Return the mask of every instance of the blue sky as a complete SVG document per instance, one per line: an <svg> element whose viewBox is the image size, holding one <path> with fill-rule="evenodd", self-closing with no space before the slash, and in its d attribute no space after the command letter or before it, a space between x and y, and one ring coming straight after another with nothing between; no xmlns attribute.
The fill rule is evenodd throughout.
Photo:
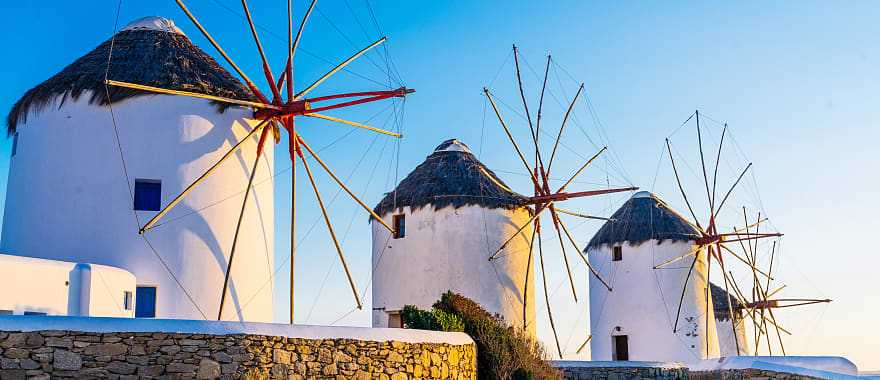
<svg viewBox="0 0 880 380"><path fill-rule="evenodd" d="M750 174L733 211L741 206L770 215L773 226L785 234L778 272L786 296L833 297L833 304L780 311L779 320L795 334L785 339L788 354L845 355L864 369L878 368L876 314L880 312L875 273L880 261L868 239L879 228L873 190L878 186L876 148L880 113L878 109L880 8L870 2L608 3L565 2L385 2L371 4L404 84L419 91L407 100L401 127L406 135L396 159L394 141L323 124L303 122L304 133L319 146L329 145L323 154L345 177L355 168L350 184L372 205L445 138L458 137L467 143L513 187L525 193L530 189L497 123L486 113L481 88L488 84L506 104L518 105L509 46L516 42L529 68L522 69L533 108L540 80L530 70L539 71L548 52L556 62L549 89L563 104L583 81L595 113L589 114L584 101L576 108L577 123L566 132L558 173L568 173L605 143L612 153L580 180L579 189L631 183L653 191L684 211L667 161L660 160L663 143L696 108L719 122L728 122L737 144L725 151L719 183L730 183L745 162L754 162L753 178ZM19 2L9 5L0 17L8 32L0 37L7 49L1 65L8 78L0 93L0 108L7 110L21 94L111 36L117 1L89 2ZM369 325L369 310L346 314L352 307L344 278L320 224L302 247L297 267L298 322ZM297 83L305 83L378 36L363 0L322 0L305 33L298 66ZM236 0L193 0L186 2L251 77L260 78L258 57L239 11ZM360 289L369 289L370 237L365 215L341 196L333 206ZM284 2L251 0L251 5L276 69L281 66L284 42L266 33L285 34ZM560 290L553 298L567 352L573 352L586 335L586 301L575 304ZM170 17L204 50L214 53L171 0L160 2L122 2L120 24L149 14ZM290 174L276 176L277 262L285 260ZM694 130L691 123L671 136L682 160L696 168ZM350 67L362 76L385 83L384 49ZM378 88L377 84L344 72L321 88L323 92ZM595 213L610 213L626 199L625 195L573 202L569 207ZM313 200L305 199L300 209L302 236L317 216ZM280 267L278 320L284 320L287 267ZM547 125L556 128L563 109L549 98L545 107ZM581 242L587 241L600 224L571 221ZM337 115L362 121L385 107L376 105ZM519 138L525 144L525 125L509 108L503 109ZM550 261L550 283L560 285L563 277L558 261ZM4 140L0 172L7 171L11 140ZM706 132L717 140L721 125L704 118ZM541 336L549 346L551 337L539 305ZM700 193L696 176L685 180L696 198ZM276 172L289 166L289 159L278 154ZM332 194L332 183L325 177L320 184ZM389 110L370 122L382 125ZM585 294L586 277L579 272L578 281ZM295 1L299 15L307 4Z"/></svg>

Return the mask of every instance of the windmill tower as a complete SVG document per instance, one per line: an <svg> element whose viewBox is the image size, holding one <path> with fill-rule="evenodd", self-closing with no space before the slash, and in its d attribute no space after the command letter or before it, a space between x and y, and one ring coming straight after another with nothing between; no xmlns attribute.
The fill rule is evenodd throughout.
<svg viewBox="0 0 880 380"><path fill-rule="evenodd" d="M14 137L2 238L2 252L18 255L107 265L126 269L136 276L138 288L136 304L147 307L139 316L200 319L216 310L241 201L257 149L255 141L245 145L165 218L168 225L147 236L138 234L138 228L172 197L184 189L254 128L253 113L248 107L222 106L209 100L153 94L133 89L104 86L107 79L233 98L252 98L246 87L188 39L170 20L151 16L131 23L115 36L29 91L17 102L8 117L9 134ZM265 180L273 170L273 145L267 145L261 165L263 183L246 194L254 206L243 213L239 257L244 257L231 273L230 296L239 307L223 316L227 320L272 321L272 286L262 286L273 270L273 184ZM227 197L239 201L219 202Z"/></svg>
<svg viewBox="0 0 880 380"><path fill-rule="evenodd" d="M613 292L608 291L594 276L590 278L591 351L593 360L635 360L688 362L718 355L719 349L715 324L714 308L705 308L712 296L708 291L706 250L699 247L697 242L701 235L697 229L653 194L642 191L633 195L600 229L589 242L587 252L593 266L599 270L603 277L612 280ZM654 269L657 264L685 255L699 248L691 274L687 266L658 270ZM672 328L680 304L679 326Z"/></svg>
<svg viewBox="0 0 880 380"><path fill-rule="evenodd" d="M523 198L507 189L501 180L478 160L464 143L454 139L443 142L373 209L387 224L394 226L395 234L390 233L376 220L372 219L373 305L373 327L400 327L399 311L407 304L429 309L444 292L451 290L474 300L490 312L500 314L510 325L523 326L523 316L530 322L534 322L534 271L529 264L530 234L516 229L528 222L531 216L530 210L522 205ZM517 233L506 246L509 251L520 253L487 260L497 246ZM528 323L526 330L535 335L535 323Z"/></svg>

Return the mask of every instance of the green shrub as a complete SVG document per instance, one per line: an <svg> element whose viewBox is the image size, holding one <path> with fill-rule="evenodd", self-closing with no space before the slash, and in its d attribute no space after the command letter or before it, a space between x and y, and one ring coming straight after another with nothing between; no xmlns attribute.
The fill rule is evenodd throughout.
<svg viewBox="0 0 880 380"><path fill-rule="evenodd" d="M432 311L424 311L412 306L406 306L401 314L405 327L428 329L440 331L463 331L472 337L477 346L477 364L478 378L482 380L505 380L562 379L562 374L545 361L545 353L541 344L520 329L508 326L500 315L492 315L472 300L452 292L446 292L434 306Z"/></svg>

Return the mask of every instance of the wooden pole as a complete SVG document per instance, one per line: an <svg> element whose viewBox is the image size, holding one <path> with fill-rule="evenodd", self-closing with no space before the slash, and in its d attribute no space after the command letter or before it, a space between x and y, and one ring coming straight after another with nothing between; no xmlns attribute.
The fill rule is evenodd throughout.
<svg viewBox="0 0 880 380"><path fill-rule="evenodd" d="M707 249L707 272L705 292L706 301L705 306L705 329L706 353L706 357L709 358L709 347L710 343L709 334L709 328L710 322L709 318L710 314L714 317L714 308L711 304L711 282L710 282L713 247L710 245Z"/></svg>
<svg viewBox="0 0 880 380"><path fill-rule="evenodd" d="M550 208L551 216L553 223L555 231L556 229L557 236L560 246L571 289L574 301L576 303L578 302L576 288L574 283L572 274L564 242L559 224L558 216L553 209L551 205Z"/></svg>
<svg viewBox="0 0 880 380"><path fill-rule="evenodd" d="M527 102L524 94L524 90L521 78L518 56L518 50L515 44L513 47L513 54L516 72L518 87L521 99L527 119L534 145L535 146L536 158L538 162L538 167L543 167L539 149L538 135L536 133L531 117Z"/></svg>
<svg viewBox="0 0 880 380"><path fill-rule="evenodd" d="M736 348L736 353L738 356L741 352L741 348L736 329L737 328L735 319L736 315L734 315L731 296L727 276L723 275L725 293L726 293L729 317L730 317L732 332L734 337ZM722 271L722 274L726 273L726 270L721 252L720 243L716 243L716 247L717 257L720 267Z"/></svg>
<svg viewBox="0 0 880 380"><path fill-rule="evenodd" d="M213 165L198 178L189 185L183 192L178 195L152 218L140 229L139 233L142 234L149 230L152 226L175 206L191 191L203 181L211 174L225 161L231 157L234 153L240 149L242 144L250 139L256 133L265 127L269 120L267 119L262 121L256 126L242 139L238 142Z"/></svg>
<svg viewBox="0 0 880 380"><path fill-rule="evenodd" d="M321 114L315 113L306 113L308 114L303 114L303 116L321 119L335 122L351 126L362 129L368 130L397 138L401 138L403 135L396 133L359 123L338 118Z"/></svg>
<svg viewBox="0 0 880 380"><path fill-rule="evenodd" d="M671 147L668 137L665 141L668 153L677 183L680 192L684 199L688 209L694 219L696 225L701 232L705 233L703 228L702 228L698 219L691 206L679 177L675 163L673 155L671 151Z"/></svg>
<svg viewBox="0 0 880 380"><path fill-rule="evenodd" d="M716 157L715 166L713 177L712 194L712 198L710 203L710 207L714 210L715 198L716 193L717 177L720 158L721 153L726 132L727 128L727 124L725 123L723 128L717 153Z"/></svg>
<svg viewBox="0 0 880 380"><path fill-rule="evenodd" d="M547 167L548 177L555 158L560 141L565 127L572 111L580 95L583 92L584 86L582 82L579 88L566 111L555 141Z"/></svg>
<svg viewBox="0 0 880 380"><path fill-rule="evenodd" d="M254 161L243 199L239 217L237 221L232 243L230 254L225 273L223 286L217 320L220 321L223 313L226 295L236 252L239 235L249 196L258 167L259 160L261 156L263 148L269 129L264 127L260 137Z"/></svg>
<svg viewBox="0 0 880 380"><path fill-rule="evenodd" d="M547 57L547 63L545 68L545 72L540 95L539 100L539 104L537 114L536 126L535 133L536 136L540 136L540 130L542 114L544 96L551 62L551 57L549 54ZM536 143L536 160L539 153L539 149ZM547 170L547 171L549 177L549 164Z"/></svg>
<svg viewBox="0 0 880 380"><path fill-rule="evenodd" d="M289 152L291 159L291 218L290 241L290 298L289 302L290 310L289 320L291 325L294 324L295 298L295 275L296 253L296 199L297 171L296 167L297 161L297 153L299 150L297 139L293 136L297 136L295 122L295 118L291 117L288 120L290 129L289 138Z"/></svg>
<svg viewBox="0 0 880 380"><path fill-rule="evenodd" d="M483 91L490 103L496 115L508 138L524 166L531 177L533 183L536 187L540 187L537 177L533 170L527 162L523 154L511 133L499 111L493 97L488 89L484 87Z"/></svg>
<svg viewBox="0 0 880 380"><path fill-rule="evenodd" d="M679 256L674 257L654 266L653 269L660 269L666 266L679 261L688 257L695 254L701 250L704 246L700 244L697 244L695 249L690 250L689 252Z"/></svg>
<svg viewBox="0 0 880 380"><path fill-rule="evenodd" d="M324 220L332 239L337 253L346 275L353 295L357 304L357 309L362 309L362 305L354 282L343 253L339 242L337 238L325 206L307 161L299 149L297 153L302 162L312 188L315 194L323 216ZM293 138L297 138L300 145L304 142L297 136L293 136Z"/></svg>
<svg viewBox="0 0 880 380"><path fill-rule="evenodd" d="M687 290L687 285L690 277L695 265L698 260L699 256L699 251L695 256L691 264L687 273L680 298L680 299L673 328L673 333L677 333L677 324L680 318L680 314L683 302L683 300Z"/></svg>
<svg viewBox="0 0 880 380"><path fill-rule="evenodd" d="M579 254L585 264L589 270L608 290L608 291L612 291L612 287L610 285L590 263L583 250L581 250L564 222L563 222L560 217L559 222L569 241ZM559 211L557 210L550 210L553 211Z"/></svg>
<svg viewBox="0 0 880 380"><path fill-rule="evenodd" d="M193 23L213 46L245 82L254 95L264 103L270 103L266 97L260 92L258 88L242 70L235 63L216 41L199 22L181 0L175 0L178 5Z"/></svg>
<svg viewBox="0 0 880 380"><path fill-rule="evenodd" d="M591 340L592 339L592 335L590 333L584 343L582 343L579 347L576 352L576 354L580 354L582 351Z"/></svg>
<svg viewBox="0 0 880 380"><path fill-rule="evenodd" d="M299 136L297 136L298 142L301 146L305 148L309 153L340 187L357 203L363 208L375 219L385 227L390 233L394 234L395 230L390 226L377 214L351 191L334 173L307 143Z"/></svg>
<svg viewBox="0 0 880 380"><path fill-rule="evenodd" d="M542 276L543 287L545 302L547 307L548 315L556 346L560 359L562 359L563 355L556 330L551 308L547 286L546 273L545 269L541 235L540 231L540 219L536 223L536 228L539 232L537 233L538 241L539 259Z"/></svg>
<svg viewBox="0 0 880 380"><path fill-rule="evenodd" d="M491 261L495 259L499 253L503 251L506 246L527 227L533 223L539 216L543 211L547 209L547 205L552 204L552 202L547 204L536 208L534 214L528 221L518 228L518 230L502 243L500 247L490 256L488 260Z"/></svg>
<svg viewBox="0 0 880 380"><path fill-rule="evenodd" d="M587 219L603 220L607 221L612 219L610 218L594 216L576 212L570 210L564 209L558 207L554 207L556 212L560 213Z"/></svg>
<svg viewBox="0 0 880 380"><path fill-rule="evenodd" d="M706 191L707 199L710 205L710 213L713 217L715 213L711 213L714 209L712 192L710 192L704 156L700 125L699 110L696 110L695 113L696 117L696 121L698 140L699 151L704 182ZM714 220L715 219L710 216L710 219ZM710 220L710 225L714 224ZM709 258L710 262L711 262L711 257Z"/></svg>
<svg viewBox="0 0 880 380"><path fill-rule="evenodd" d="M607 145L601 149L592 157L588 160L568 179L566 183L561 186L556 192L563 192L588 166L604 152L607 150Z"/></svg>
<svg viewBox="0 0 880 380"><path fill-rule="evenodd" d="M739 176L738 178L727 192L718 206L713 212L716 216L718 214L732 192L752 165L752 163L749 163Z"/></svg>
<svg viewBox="0 0 880 380"><path fill-rule="evenodd" d="M529 278L532 269L531 267L533 259L533 251L534 241L537 230L533 229L529 245L529 252L524 283L523 294L522 320L523 322L523 331L527 331L528 323L528 316L527 312L528 300Z"/></svg>
<svg viewBox="0 0 880 380"><path fill-rule="evenodd" d="M253 20L252 15L247 4L247 0L241 0L242 6L251 31L252 35L261 58L265 77L269 85L274 97L274 103L280 103L281 99L282 99L273 74L266 56Z"/></svg>
<svg viewBox="0 0 880 380"><path fill-rule="evenodd" d="M322 76L303 90L296 94L293 100L299 100L305 95L327 79L345 67L359 57L375 47L385 42L387 38L383 37L365 48L359 51L344 61Z"/></svg>
<svg viewBox="0 0 880 380"><path fill-rule="evenodd" d="M114 86L162 94L183 96L203 99L230 104L250 107L260 109L268 109L281 110L282 108L275 105L243 100L229 98L193 92L167 89L139 84L125 82L107 79L104 84Z"/></svg>

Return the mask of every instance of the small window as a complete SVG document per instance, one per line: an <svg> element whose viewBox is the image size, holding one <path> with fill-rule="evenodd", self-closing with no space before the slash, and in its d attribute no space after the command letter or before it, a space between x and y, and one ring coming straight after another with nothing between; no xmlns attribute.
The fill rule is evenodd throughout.
<svg viewBox="0 0 880 380"><path fill-rule="evenodd" d="M612 261L621 261L622 259L622 246L614 246L612 249Z"/></svg>
<svg viewBox="0 0 880 380"><path fill-rule="evenodd" d="M136 287L135 312L135 318L155 318L156 314L156 287L142 286Z"/></svg>
<svg viewBox="0 0 880 380"><path fill-rule="evenodd" d="M0 310L0 315L13 315L13 311L11 310Z"/></svg>
<svg viewBox="0 0 880 380"><path fill-rule="evenodd" d="M24 315L29 316L44 316L48 314L45 312L27 311L26 312L25 310Z"/></svg>
<svg viewBox="0 0 880 380"><path fill-rule="evenodd" d="M396 239L404 238L406 233L405 224L405 214L398 214L393 216L393 220L394 230L393 238Z"/></svg>
<svg viewBox="0 0 880 380"><path fill-rule="evenodd" d="M403 325L401 315L399 312L388 312L388 327L391 328L403 328Z"/></svg>
<svg viewBox="0 0 880 380"><path fill-rule="evenodd" d="M135 179L134 202L134 210L149 211L159 211L161 207L161 180L143 179Z"/></svg>
<svg viewBox="0 0 880 380"><path fill-rule="evenodd" d="M628 335L618 335L616 336L612 336L613 350L613 360L618 361L629 361L628 348Z"/></svg>
<svg viewBox="0 0 880 380"><path fill-rule="evenodd" d="M128 310L128 311L132 310L132 300L133 296L132 292L128 291L124 291L123 302L124 310Z"/></svg>
<svg viewBox="0 0 880 380"><path fill-rule="evenodd" d="M17 152L17 148L19 136L20 135L16 132L13 136L13 140L12 144L11 155L13 157L15 156Z"/></svg>

